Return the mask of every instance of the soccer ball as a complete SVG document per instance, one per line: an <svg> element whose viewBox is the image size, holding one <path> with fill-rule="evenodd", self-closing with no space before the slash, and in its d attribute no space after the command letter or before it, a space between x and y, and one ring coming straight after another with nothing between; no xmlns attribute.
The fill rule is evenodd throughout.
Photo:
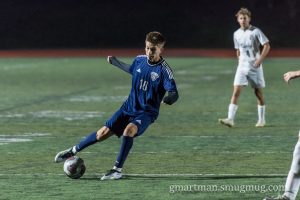
<svg viewBox="0 0 300 200"><path fill-rule="evenodd" d="M71 178L73 179L77 179L79 178L85 173L86 167L84 163L83 159L82 159L77 156L73 156L69 158L64 162L64 166L63 169L66 175Z"/></svg>

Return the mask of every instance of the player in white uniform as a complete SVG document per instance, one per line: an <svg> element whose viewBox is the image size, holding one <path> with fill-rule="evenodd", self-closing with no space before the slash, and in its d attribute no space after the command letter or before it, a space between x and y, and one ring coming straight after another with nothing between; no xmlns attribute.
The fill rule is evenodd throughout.
<svg viewBox="0 0 300 200"><path fill-rule="evenodd" d="M296 145L295 146L293 154L293 158L289 173L288 174L285 186L285 189L284 194L274 198L275 197L267 197L263 200L295 200L300 186L300 130L299 132L299 139ZM284 74L284 79L288 84L291 79L292 79L300 77L300 70L298 71L291 71Z"/></svg>
<svg viewBox="0 0 300 200"><path fill-rule="evenodd" d="M238 108L238 99L242 90L242 88L250 83L254 90L254 92L257 98L258 108L258 120L255 127L261 127L265 126L265 103L262 90L265 86L265 82L263 73L262 62L267 55L270 49L269 41L262 31L256 27L255 27L250 24L251 17L251 13L247 8L242 8L236 13L237 20L240 26L238 30L234 32L234 45L238 59L238 65L234 80L233 91L230 104L228 110L228 117L224 119L219 119L220 123L227 126L232 127L234 126L234 120L236 112ZM260 54L260 48L262 45L262 51Z"/></svg>

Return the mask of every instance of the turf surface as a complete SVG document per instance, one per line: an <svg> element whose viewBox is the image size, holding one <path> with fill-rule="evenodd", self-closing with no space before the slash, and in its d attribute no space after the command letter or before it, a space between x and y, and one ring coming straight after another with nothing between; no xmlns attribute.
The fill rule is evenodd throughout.
<svg viewBox="0 0 300 200"><path fill-rule="evenodd" d="M298 103L300 95L300 80L293 80L289 86L282 81L283 72L298 68L300 59L268 58L264 64L264 69L267 85L265 92L267 107L267 128L254 128L257 118L256 100L250 87L245 88L240 99L235 128L223 127L217 123L218 118L226 117L229 100L231 95L236 59L194 58L167 58L168 63L172 66L180 94L179 102L171 106L162 105L159 118L146 132L142 137L135 139L134 146L125 164L124 171L124 180L100 182L98 178L113 166L121 141L116 137L90 147L79 154L85 161L87 168L86 174L79 180L71 180L63 174L62 164L55 164L53 160L56 153L77 143L81 138L100 127L120 106L130 91L130 76L122 71L107 64L105 58L13 58L0 60L0 121L1 125L0 136L0 199L132 199L261 199L266 195L274 195L281 193L275 189L283 185L291 162L293 148L297 140L300 118L300 108ZM132 58L123 58L127 63L131 62Z"/></svg>

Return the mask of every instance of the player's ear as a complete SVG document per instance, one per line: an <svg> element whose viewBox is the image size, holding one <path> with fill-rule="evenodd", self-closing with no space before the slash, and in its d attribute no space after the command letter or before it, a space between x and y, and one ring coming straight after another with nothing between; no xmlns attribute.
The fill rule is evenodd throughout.
<svg viewBox="0 0 300 200"><path fill-rule="evenodd" d="M161 53L164 51L164 44L163 44L159 45L159 46Z"/></svg>

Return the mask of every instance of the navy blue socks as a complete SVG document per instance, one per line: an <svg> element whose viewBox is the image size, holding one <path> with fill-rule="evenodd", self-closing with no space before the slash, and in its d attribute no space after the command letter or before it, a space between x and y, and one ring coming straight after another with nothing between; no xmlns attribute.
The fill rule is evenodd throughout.
<svg viewBox="0 0 300 200"><path fill-rule="evenodd" d="M133 137L125 136L123 136L122 141L122 142L119 154L116 161L114 169L115 168L120 168L118 169L122 168L125 161L129 152L133 145Z"/></svg>
<svg viewBox="0 0 300 200"><path fill-rule="evenodd" d="M91 145L97 142L97 137L96 139L97 133L98 132L94 132L92 133L86 137L81 141L79 142L81 143L77 144L75 148L76 148L76 152L78 152Z"/></svg>
<svg viewBox="0 0 300 200"><path fill-rule="evenodd" d="M120 172L126 159L133 145L133 137L125 136L122 137L122 142L119 154L115 163L115 164L114 168L118 169ZM81 141L75 147L76 152L78 152L89 146L98 142L97 137L97 132L94 132L87 136Z"/></svg>

